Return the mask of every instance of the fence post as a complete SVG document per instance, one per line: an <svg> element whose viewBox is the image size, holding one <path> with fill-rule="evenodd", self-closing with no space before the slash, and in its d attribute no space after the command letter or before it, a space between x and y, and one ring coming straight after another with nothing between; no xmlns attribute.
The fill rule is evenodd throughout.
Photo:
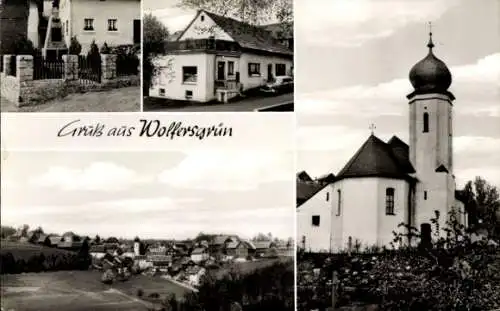
<svg viewBox="0 0 500 311"><path fill-rule="evenodd" d="M31 55L19 55L16 57L17 77L19 82L32 81L33 79L33 56Z"/></svg>
<svg viewBox="0 0 500 311"><path fill-rule="evenodd" d="M12 55L3 55L3 67L5 75L12 75L11 67Z"/></svg>
<svg viewBox="0 0 500 311"><path fill-rule="evenodd" d="M102 61L101 66L102 76L102 80L112 80L112 79L116 78L116 65L117 55L113 54L101 54L101 59Z"/></svg>
<svg viewBox="0 0 500 311"><path fill-rule="evenodd" d="M331 310L335 311L337 290L338 278L337 271L333 271L332 278L332 299L331 304L332 302L332 308Z"/></svg>
<svg viewBox="0 0 500 311"><path fill-rule="evenodd" d="M78 55L66 54L68 55L63 55L62 58L64 62L64 79L69 81L76 80L78 77L78 72L79 66L78 59Z"/></svg>

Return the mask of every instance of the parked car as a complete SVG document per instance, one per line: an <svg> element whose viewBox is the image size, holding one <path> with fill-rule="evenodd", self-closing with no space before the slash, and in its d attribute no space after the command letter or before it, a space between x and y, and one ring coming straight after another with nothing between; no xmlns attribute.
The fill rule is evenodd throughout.
<svg viewBox="0 0 500 311"><path fill-rule="evenodd" d="M272 80L274 81L269 82L264 86L260 89L263 93L270 94L270 95L286 93L293 92L294 86L294 82L292 77L290 76L277 76Z"/></svg>

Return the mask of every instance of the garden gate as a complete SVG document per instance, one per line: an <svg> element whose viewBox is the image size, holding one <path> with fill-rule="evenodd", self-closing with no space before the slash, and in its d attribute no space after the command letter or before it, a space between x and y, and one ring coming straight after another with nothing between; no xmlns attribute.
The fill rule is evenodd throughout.
<svg viewBox="0 0 500 311"><path fill-rule="evenodd" d="M101 59L100 55L93 55L85 56L79 55L79 61L78 78L81 84L92 84L101 83Z"/></svg>

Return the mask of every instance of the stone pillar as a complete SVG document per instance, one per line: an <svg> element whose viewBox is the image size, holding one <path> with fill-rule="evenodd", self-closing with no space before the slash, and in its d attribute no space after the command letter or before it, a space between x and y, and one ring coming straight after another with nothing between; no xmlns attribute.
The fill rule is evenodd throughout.
<svg viewBox="0 0 500 311"><path fill-rule="evenodd" d="M111 80L116 78L116 65L117 55L113 54L101 54L101 58L102 64L101 62L102 70L102 80Z"/></svg>
<svg viewBox="0 0 500 311"><path fill-rule="evenodd" d="M12 55L3 55L3 68L5 75L11 75L11 65Z"/></svg>
<svg viewBox="0 0 500 311"><path fill-rule="evenodd" d="M63 55L62 58L64 62L64 76L65 80L69 80L70 81L78 79L78 72L79 66L78 59L78 55L73 55L69 54L67 55Z"/></svg>
<svg viewBox="0 0 500 311"><path fill-rule="evenodd" d="M33 79L33 56L29 55L20 55L16 56L17 78L19 82L32 81Z"/></svg>

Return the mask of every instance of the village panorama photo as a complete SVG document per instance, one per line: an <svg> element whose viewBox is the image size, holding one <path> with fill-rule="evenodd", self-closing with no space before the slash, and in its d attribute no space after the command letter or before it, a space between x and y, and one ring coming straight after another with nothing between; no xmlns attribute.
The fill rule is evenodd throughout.
<svg viewBox="0 0 500 311"><path fill-rule="evenodd" d="M143 106L143 111L229 111L233 112L246 111L293 111L294 75L293 0L254 1L242 0L211 0L207 1L195 0L169 0L165 1L143 0L144 17Z"/></svg>
<svg viewBox="0 0 500 311"><path fill-rule="evenodd" d="M2 0L0 4L0 57L1 107L2 112L131 112L141 110L140 70L141 48L141 0Z"/></svg>
<svg viewBox="0 0 500 311"><path fill-rule="evenodd" d="M297 219L297 307L298 311L327 310L500 310L500 161L500 99L499 95L500 55L499 0L480 1L481 6L466 0L378 1L345 1L313 0L296 2L295 28L301 51L296 53L298 89L296 93L297 137L296 215Z"/></svg>
<svg viewBox="0 0 500 311"><path fill-rule="evenodd" d="M2 151L0 274L2 310L49 311L118 310L122 311L183 310L261 310L294 311L294 222L293 195L290 191L294 186L294 152L208 150L138 152L60 151Z"/></svg>

